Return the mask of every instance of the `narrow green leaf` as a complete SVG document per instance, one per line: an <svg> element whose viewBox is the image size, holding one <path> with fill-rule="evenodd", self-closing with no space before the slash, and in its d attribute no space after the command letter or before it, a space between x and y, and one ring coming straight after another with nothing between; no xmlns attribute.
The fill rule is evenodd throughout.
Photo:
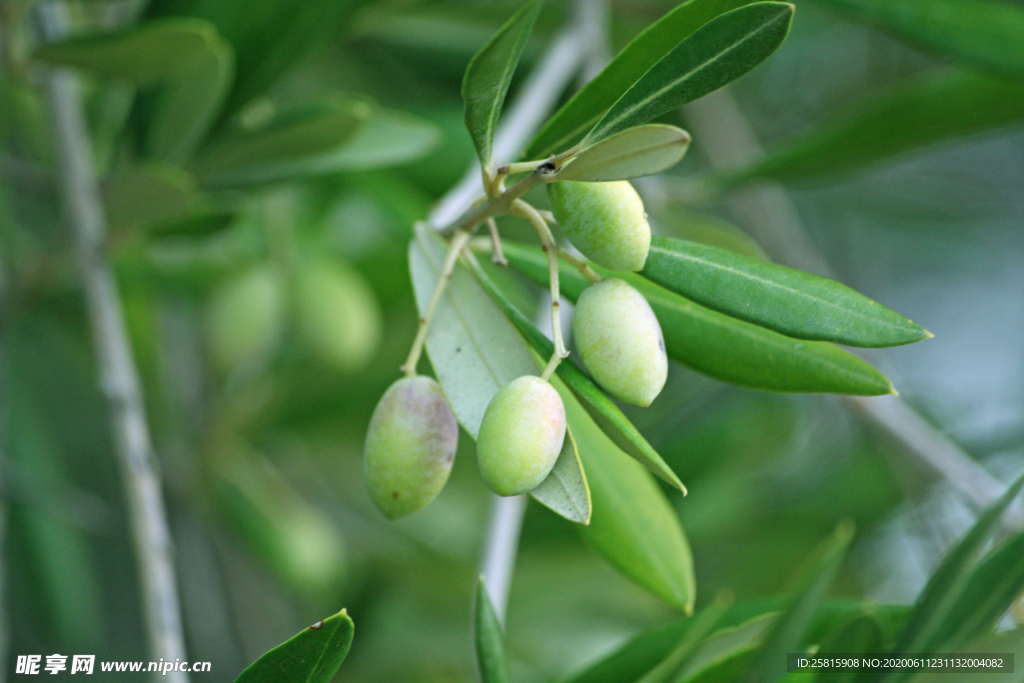
<svg viewBox="0 0 1024 683"><path fill-rule="evenodd" d="M819 655L861 653L872 654L884 651L883 632L877 620L871 614L862 614L840 625L821 645L818 651ZM823 683L855 683L862 675L858 672L845 672L823 671L814 679Z"/></svg>
<svg viewBox="0 0 1024 683"><path fill-rule="evenodd" d="M569 424L576 438L591 489L593 512L590 525L581 528L584 537L614 566L631 579L672 605L688 613L692 610L696 592L695 579L690 548L675 512L649 473L633 459L621 451L598 427L564 384L556 379L553 383L564 401Z"/></svg>
<svg viewBox="0 0 1024 683"><path fill-rule="evenodd" d="M473 57L466 69L461 90L465 106L465 122L475 146L482 165L489 166L494 134L513 75L541 6L540 0L528 0Z"/></svg>
<svg viewBox="0 0 1024 683"><path fill-rule="evenodd" d="M561 453L552 471L542 483L530 492L532 497L546 507L568 520L584 525L589 524L592 512L590 489L572 430L568 429Z"/></svg>
<svg viewBox="0 0 1024 683"><path fill-rule="evenodd" d="M221 233L232 226L238 215L232 211L224 210L212 210L204 212L199 212L155 222L146 226L146 237L154 241L207 238Z"/></svg>
<svg viewBox="0 0 1024 683"><path fill-rule="evenodd" d="M594 420L619 448L645 465L648 469L685 494L686 488L676 475L616 404L581 370L569 359L558 365L557 374L574 393ZM482 286L498 304L527 341L542 358L549 358L553 352L553 343L529 321L500 289L475 260L471 258L470 263L474 274Z"/></svg>
<svg viewBox="0 0 1024 683"><path fill-rule="evenodd" d="M536 360L526 343L502 311L463 266L459 265L455 269L444 295L439 302L426 340L426 349L438 380L442 384L456 418L473 439L477 437L485 409L493 396L504 386L519 376L538 373ZM420 314L425 311L442 268L446 247L444 241L426 224L418 224L409 249L409 262L413 287Z"/></svg>
<svg viewBox="0 0 1024 683"><path fill-rule="evenodd" d="M786 654L797 651L802 641L802 637L809 627L831 584L853 536L852 524L842 523L822 545L807 565L798 593L788 608L774 622L765 635L763 643L753 658L745 679L751 681L772 681L781 678L786 670Z"/></svg>
<svg viewBox="0 0 1024 683"><path fill-rule="evenodd" d="M789 30L795 8L791 4L779 2L757 2L722 14L698 30L663 57L618 99L584 138L584 142L601 140L616 132L651 120L715 90L742 76L772 54L784 40Z"/></svg>
<svg viewBox="0 0 1024 683"><path fill-rule="evenodd" d="M1017 79L1024 78L1024 42L1021 38L1024 33L1024 6L1019 2L1003 0L916 0L912 2L893 2L889 0L826 0L852 17L888 30L901 37L944 55L955 57L960 61L996 71Z"/></svg>
<svg viewBox="0 0 1024 683"><path fill-rule="evenodd" d="M157 96L152 117L148 124L146 145L150 154L158 158L182 163L190 158L219 114L232 82L234 74L234 55L230 45L214 34L208 37L202 52L194 55L189 61L189 69L168 80Z"/></svg>
<svg viewBox="0 0 1024 683"><path fill-rule="evenodd" d="M967 586L976 560L986 542L997 527L1002 515L1018 495L1024 483L1024 475L1013 483L996 502L980 514L972 528L944 558L923 589L916 602L907 623L898 640L895 652L900 653L922 652L941 630ZM886 679L904 680L907 674L897 673L889 675Z"/></svg>
<svg viewBox="0 0 1024 683"><path fill-rule="evenodd" d="M116 230L133 229L147 224L179 217L196 199L198 190L195 178L188 172L176 166L159 162L153 162L129 169L112 177L104 186L103 192L109 224Z"/></svg>
<svg viewBox="0 0 1024 683"><path fill-rule="evenodd" d="M436 147L441 138L439 129L427 120L401 111L379 107L375 107L371 115L340 148L320 158L305 160L303 165L315 173L368 170L399 165L421 158Z"/></svg>
<svg viewBox="0 0 1024 683"><path fill-rule="evenodd" d="M682 671L684 666L693 658L701 643L717 626L725 615L733 600L731 595L719 594L710 605L692 618L693 622L673 650L659 663L638 679L638 683L672 683Z"/></svg>
<svg viewBox="0 0 1024 683"><path fill-rule="evenodd" d="M196 60L201 61L207 56L210 45L220 40L214 27L207 21L191 18L169 18L150 21L136 27L98 34L70 38L59 42L42 45L33 53L36 59L50 63L84 69L106 77L127 80L138 85L150 85L168 78L177 77L192 70Z"/></svg>
<svg viewBox="0 0 1024 683"><path fill-rule="evenodd" d="M283 681L298 683L330 683L346 657L354 637L354 623L343 608L337 613L306 628L288 640L267 652L246 668L236 679L236 683L279 683Z"/></svg>
<svg viewBox="0 0 1024 683"><path fill-rule="evenodd" d="M268 124L258 129L225 135L204 150L194 164L195 171L204 185L219 186L272 182L317 171L315 163L321 156L334 150L346 142L366 120L370 111L368 105L330 98L317 103L287 110L277 116Z"/></svg>
<svg viewBox="0 0 1024 683"><path fill-rule="evenodd" d="M748 234L736 226L716 216L677 207L673 207L657 215L655 221L661 231L672 236L727 250L753 258L767 261L771 260L758 243Z"/></svg>
<svg viewBox="0 0 1024 683"><path fill-rule="evenodd" d="M502 630L482 578L477 583L474 612L474 635L478 669L481 683L508 683L510 679L504 650Z"/></svg>
<svg viewBox="0 0 1024 683"><path fill-rule="evenodd" d="M593 181L610 181L634 178L658 173L676 164L686 154L690 141L690 135L685 131L674 126L659 124L648 124L624 130L583 150L558 172L558 178L566 180Z"/></svg>
<svg viewBox="0 0 1024 683"><path fill-rule="evenodd" d="M955 69L941 69L910 78L876 97L829 117L823 124L769 151L765 157L749 166L724 173L710 182L726 189L760 177L783 180L812 179L856 171L875 163L939 142L999 128L1024 121L1024 85L983 74Z"/></svg>
<svg viewBox="0 0 1024 683"><path fill-rule="evenodd" d="M548 120L526 151L526 158L539 158L568 149L582 137L627 89L664 56L703 25L723 13L750 3L753 0L686 0L672 9L641 32L613 58L599 74L582 88Z"/></svg>
<svg viewBox="0 0 1024 683"><path fill-rule="evenodd" d="M649 301L661 325L670 357L702 373L733 384L776 391L868 395L888 394L894 391L888 379L865 361L831 344L793 339L773 331L706 308L634 274L614 273L614 277L620 277L639 289ZM505 243L505 254L515 268L542 284L548 282L545 260L533 250L514 243ZM563 293L574 301L589 284L572 266L562 264L560 274ZM601 275L610 273L594 266Z"/></svg>
<svg viewBox="0 0 1024 683"><path fill-rule="evenodd" d="M651 280L708 307L796 338L830 341L865 347L884 347L911 343L930 337L930 333L915 323L838 282L813 274L739 255L729 251L684 240L655 236L642 274Z"/></svg>
<svg viewBox="0 0 1024 683"><path fill-rule="evenodd" d="M1018 534L1005 542L977 566L942 625L927 648L952 651L962 650L968 641L984 635L995 627L1000 618L1024 590L1024 534Z"/></svg>
<svg viewBox="0 0 1024 683"><path fill-rule="evenodd" d="M677 678L676 683L732 681L739 680L742 672L746 671L745 663L763 640L766 634L780 617L777 613L759 615L735 626L718 631L707 638L693 658L685 665Z"/></svg>

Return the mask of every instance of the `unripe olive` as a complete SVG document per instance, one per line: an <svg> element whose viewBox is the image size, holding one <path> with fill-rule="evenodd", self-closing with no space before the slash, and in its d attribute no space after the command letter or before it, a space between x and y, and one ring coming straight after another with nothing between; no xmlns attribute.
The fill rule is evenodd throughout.
<svg viewBox="0 0 1024 683"><path fill-rule="evenodd" d="M477 445L478 466L485 483L498 495L509 496L524 493L538 486L549 474L561 452L566 431L566 420L564 406L558 393L547 381L534 376L523 376L514 380L500 390L488 404L481 424Z"/></svg>
<svg viewBox="0 0 1024 683"><path fill-rule="evenodd" d="M379 342L381 325L379 308L374 293L361 274L339 263L320 260L303 266L297 275L297 321L302 338L320 361L343 372L352 372L362 369L372 357Z"/></svg>
<svg viewBox="0 0 1024 683"><path fill-rule="evenodd" d="M282 281L277 272L270 265L258 265L227 281L214 292L208 307L205 324L207 338L212 358L215 364L222 369L227 370L255 361L268 352L283 329L285 299Z"/></svg>
<svg viewBox="0 0 1024 683"><path fill-rule="evenodd" d="M560 181L547 185L554 215L565 234L582 253L598 264L612 270L639 271L644 267L651 241L651 232L641 199L629 181L597 182Z"/></svg>
<svg viewBox="0 0 1024 683"><path fill-rule="evenodd" d="M404 377L391 385L378 403L370 420L365 445L365 472L371 497L384 514L393 519L410 514L429 504L441 491L449 476L457 447L458 429L456 421L439 384L428 376Z"/></svg>
<svg viewBox="0 0 1024 683"><path fill-rule="evenodd" d="M632 286L620 279L608 279L587 288L578 299L573 318L573 334L581 359L595 380L606 390L621 400L638 406L648 406L659 394L667 379L667 359L662 332L657 319L646 299Z"/></svg>

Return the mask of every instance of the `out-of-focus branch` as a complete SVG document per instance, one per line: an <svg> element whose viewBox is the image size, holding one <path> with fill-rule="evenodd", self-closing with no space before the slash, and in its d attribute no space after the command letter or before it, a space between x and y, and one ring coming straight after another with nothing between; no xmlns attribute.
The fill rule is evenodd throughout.
<svg viewBox="0 0 1024 683"><path fill-rule="evenodd" d="M585 26L577 19L556 37L524 84L505 116L495 136L493 156L498 164L508 161L522 148L551 111L559 96L579 69L586 52ZM491 509L481 562L481 569L488 592L499 618L504 619L526 501L525 496L507 497L492 496ZM459 218L483 192L479 166L474 163L464 176L435 206L429 217L429 223L439 228L449 224Z"/></svg>
<svg viewBox="0 0 1024 683"><path fill-rule="evenodd" d="M879 398L847 397L846 402L901 445L904 452L942 478L974 505L985 506L995 501L1005 487L949 437L934 427L901 398L892 396ZM829 276L831 269L825 258L807 237L795 206L783 187L777 183L764 182L732 191L728 198L728 206L742 224L753 232L771 255L792 266ZM729 91L725 88L688 105L685 110L686 119L701 149L715 168L730 169L740 167L761 157L763 150L752 128ZM1013 527L1021 527L1024 521L1018 510L1016 514L1006 516Z"/></svg>
<svg viewBox="0 0 1024 683"><path fill-rule="evenodd" d="M125 488L140 581L147 634L153 658L172 661L185 658L185 654L171 545L161 488L137 374L124 321L119 293L105 251L105 221L95 175L77 78L64 70L48 71L45 79L60 165L60 186L79 262L103 390L109 404L116 449ZM49 40L60 38L66 31L67 20L64 6L53 1L39 4L36 16L41 33ZM172 672L165 680L186 683L189 678L182 672Z"/></svg>

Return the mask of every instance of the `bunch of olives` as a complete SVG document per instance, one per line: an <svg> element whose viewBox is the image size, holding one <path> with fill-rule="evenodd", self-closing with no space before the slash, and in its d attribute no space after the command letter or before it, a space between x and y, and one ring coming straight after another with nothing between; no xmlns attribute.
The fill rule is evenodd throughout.
<svg viewBox="0 0 1024 683"><path fill-rule="evenodd" d="M370 421L365 448L365 469L372 499L389 518L396 518L414 512L434 500L448 479L457 446L457 423L438 383L430 378L412 375L398 380L385 392ZM664 386L667 375L667 357L659 323L646 299L624 279L610 278L596 282L579 296L571 326L582 361L595 381L621 401L648 407ZM510 496L525 493L538 486L550 473L562 450L567 428L565 409L559 393L545 377L526 375L514 380L494 394L486 409L477 440L477 460L482 479L497 495ZM652 236L641 199L628 181L602 182L557 181L548 185L554 217L573 244L594 263L615 271L640 271L646 260Z"/></svg>

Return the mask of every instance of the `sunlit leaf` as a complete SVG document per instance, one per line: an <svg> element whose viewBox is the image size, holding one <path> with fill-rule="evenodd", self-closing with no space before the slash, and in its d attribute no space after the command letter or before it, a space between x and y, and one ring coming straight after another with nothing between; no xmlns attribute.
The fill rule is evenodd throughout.
<svg viewBox="0 0 1024 683"><path fill-rule="evenodd" d="M236 683L279 683L286 681L297 683L330 683L346 658L354 636L354 623L343 608L340 612L307 627L287 641L268 651L245 669L236 679Z"/></svg>
<svg viewBox="0 0 1024 683"><path fill-rule="evenodd" d="M917 324L840 283L817 275L743 256L729 251L684 240L654 236L642 275L651 280L708 307L796 338L832 341L856 346L879 347L907 344L927 338L930 334Z"/></svg>
<svg viewBox="0 0 1024 683"><path fill-rule="evenodd" d="M477 665L481 683L507 683L510 679L505 655L502 631L482 577L477 583L474 601L474 634Z"/></svg>
<svg viewBox="0 0 1024 683"><path fill-rule="evenodd" d="M689 36L654 65L621 96L586 135L582 144L603 139L618 131L649 121L717 89L745 74L773 53L786 37L793 17L794 5L778 2L757 2L722 14Z"/></svg>
<svg viewBox="0 0 1024 683"><path fill-rule="evenodd" d="M766 261L770 260L759 244L748 234L736 226L714 215L694 211L673 206L656 215L654 222L660 230L668 235L731 251L746 256Z"/></svg>
<svg viewBox="0 0 1024 683"><path fill-rule="evenodd" d="M579 141L616 100L656 63L681 42L718 15L749 3L753 0L686 0L669 11L639 34L609 62L599 74L582 88L548 120L526 151L526 158L538 158L566 150Z"/></svg>
<svg viewBox="0 0 1024 683"><path fill-rule="evenodd" d="M540 0L529 0L505 23L483 48L479 50L467 66L462 85L462 95L465 106L465 121L482 164L487 167L491 160L491 151L494 134L513 75L541 6Z"/></svg>
<svg viewBox="0 0 1024 683"><path fill-rule="evenodd" d="M543 505L565 518L580 524L589 524L592 512L590 491L588 483L572 430L568 429L564 441L562 451L554 467L542 483L530 492L531 496Z"/></svg>
<svg viewBox="0 0 1024 683"><path fill-rule="evenodd" d="M1024 32L1024 6L1019 2L1003 0L915 0L911 2L893 2L889 0L825 0L854 18L871 23L941 54L954 57L961 61L990 69L1018 79L1024 78L1024 41L1020 40Z"/></svg>
<svg viewBox="0 0 1024 683"><path fill-rule="evenodd" d="M558 178L565 180L594 181L609 181L634 178L658 173L676 164L685 154L691 138L687 132L676 127L662 124L647 124L622 131L583 150L558 172Z"/></svg>

